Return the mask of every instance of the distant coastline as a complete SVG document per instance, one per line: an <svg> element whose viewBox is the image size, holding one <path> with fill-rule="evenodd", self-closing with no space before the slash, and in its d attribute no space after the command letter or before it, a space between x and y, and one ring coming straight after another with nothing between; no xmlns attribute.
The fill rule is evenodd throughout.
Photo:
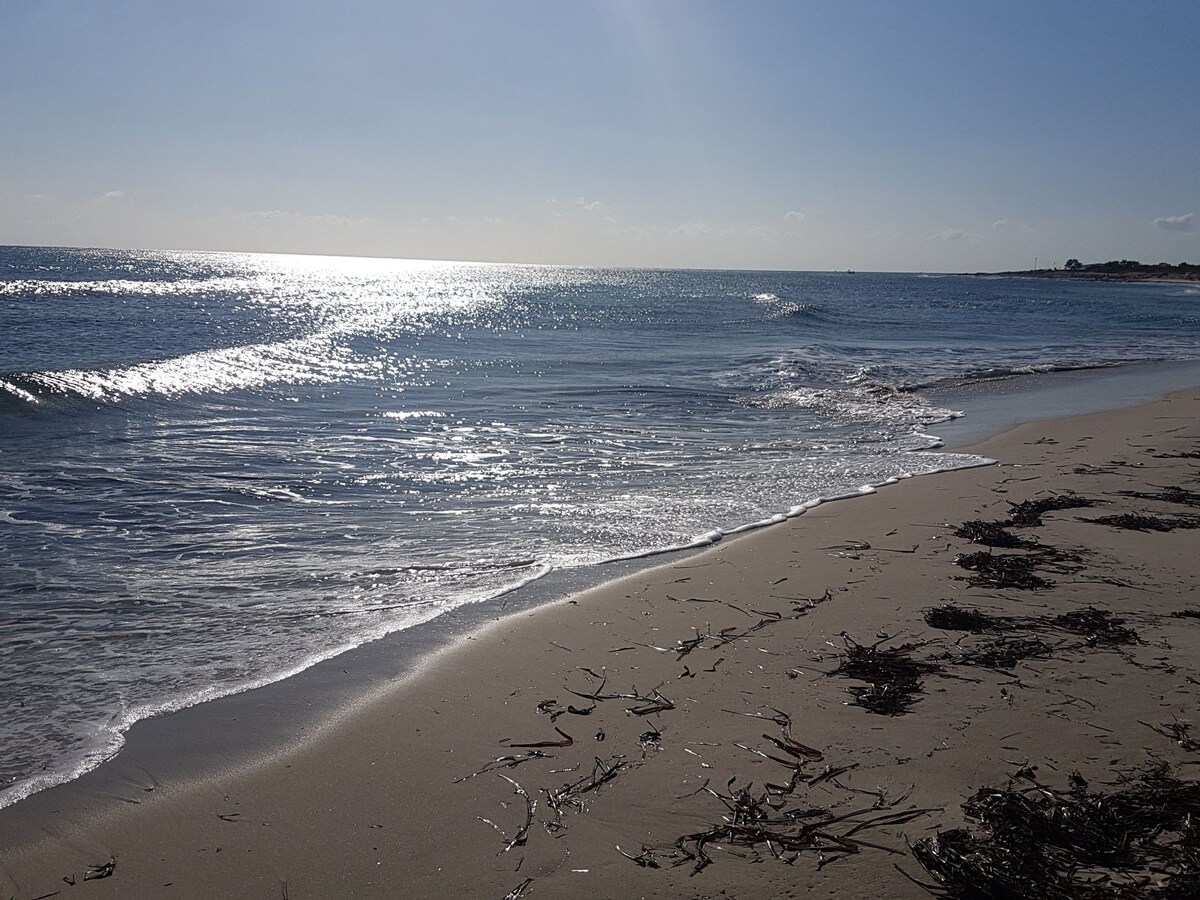
<svg viewBox="0 0 1200 900"><path fill-rule="evenodd" d="M1200 265L1185 263L1173 265L1167 263L1145 264L1131 260L1117 260L1101 263L1082 264L1077 260L1068 260L1064 267L990 273L973 273L977 276L1031 277L1057 279L1121 282L1176 282L1193 283L1200 282Z"/></svg>

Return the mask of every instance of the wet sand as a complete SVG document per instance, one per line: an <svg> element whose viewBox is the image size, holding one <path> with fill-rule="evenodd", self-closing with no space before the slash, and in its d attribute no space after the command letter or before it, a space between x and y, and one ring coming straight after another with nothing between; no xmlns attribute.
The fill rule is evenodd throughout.
<svg viewBox="0 0 1200 900"><path fill-rule="evenodd" d="M1196 608L1197 531L1140 532L1088 521L1125 512L1178 519L1197 511L1183 503L1124 494L1199 489L1200 390L1135 408L1023 425L973 448L1000 464L906 481L861 499L825 505L786 523L749 534L537 610L502 618L424 661L421 670L295 746L222 775L178 783L147 770L143 784L55 813L53 790L42 796L36 819L16 807L0 812L0 823L22 821L22 834L5 838L0 884L4 896L257 898L404 897L928 897L897 869L929 882L907 844L965 822L960 804L984 785L1003 786L1022 768L1048 783L1065 784L1072 772L1093 783L1160 759L1179 767L1197 755L1149 726L1199 721L1200 619L1170 614ZM1035 588L975 586L956 556L989 550L953 533L961 522L1008 518L1011 504L1071 492L1098 502L1094 507L1053 511L1013 533L1060 552L1039 558L1033 574L1050 583ZM1030 631L1048 650L1003 668L969 664L991 638L927 625L923 612L944 603L1043 623L1089 607L1114 614L1139 640L1113 645L1049 625ZM808 813L803 847L732 841L727 830L705 847L681 838L718 830L744 787L748 799ZM853 647L877 644L926 665L905 708L883 689L834 673ZM858 700L902 715L873 714Z"/></svg>

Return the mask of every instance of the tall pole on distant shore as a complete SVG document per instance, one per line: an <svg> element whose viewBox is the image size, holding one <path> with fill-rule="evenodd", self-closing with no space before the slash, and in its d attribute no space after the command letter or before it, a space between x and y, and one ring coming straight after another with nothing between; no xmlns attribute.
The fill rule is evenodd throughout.
<svg viewBox="0 0 1200 900"><path fill-rule="evenodd" d="M1038 265L1038 261L1037 257L1035 257L1033 270L1037 272Z"/></svg>

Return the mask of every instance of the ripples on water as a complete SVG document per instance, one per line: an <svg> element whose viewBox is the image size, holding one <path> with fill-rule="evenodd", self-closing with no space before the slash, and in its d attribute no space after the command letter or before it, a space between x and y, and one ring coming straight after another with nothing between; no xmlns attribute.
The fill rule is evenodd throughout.
<svg viewBox="0 0 1200 900"><path fill-rule="evenodd" d="M1196 355L1195 300L1177 288L902 276L602 270L223 254L0 249L0 693L4 706L3 804L113 751L126 724L149 713L274 679L353 645L486 598L549 571L689 543L794 510L811 499L973 460L934 454L925 430L953 414L924 401L923 386L1022 371Z"/></svg>

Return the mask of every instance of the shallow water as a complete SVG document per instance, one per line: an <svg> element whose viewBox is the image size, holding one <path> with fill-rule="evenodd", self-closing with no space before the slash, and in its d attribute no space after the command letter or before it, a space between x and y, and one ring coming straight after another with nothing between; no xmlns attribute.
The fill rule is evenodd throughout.
<svg viewBox="0 0 1200 900"><path fill-rule="evenodd" d="M0 248L0 695L4 708L0 806L89 766L117 748L122 730L137 718L282 677L351 646L511 589L548 572L695 543L890 479L978 461L973 457L931 453L938 426L956 413L926 398L1007 374L1197 356L1198 297L1186 287L918 276L605 270L253 255Z"/></svg>

